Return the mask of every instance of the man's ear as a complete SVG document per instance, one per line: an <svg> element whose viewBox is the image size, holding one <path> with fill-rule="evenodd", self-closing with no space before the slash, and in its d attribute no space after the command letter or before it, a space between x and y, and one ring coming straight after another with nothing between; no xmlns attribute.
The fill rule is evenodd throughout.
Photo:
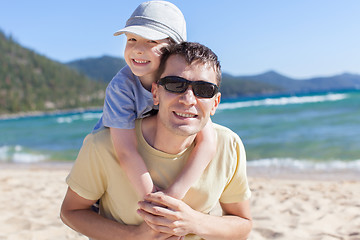
<svg viewBox="0 0 360 240"><path fill-rule="evenodd" d="M151 90L153 98L154 105L159 105L158 89L158 84L156 83L152 83L152 86Z"/></svg>
<svg viewBox="0 0 360 240"><path fill-rule="evenodd" d="M221 94L222 93L218 92L215 97L213 106L210 112L211 116L215 114L216 110L220 103L221 98Z"/></svg>

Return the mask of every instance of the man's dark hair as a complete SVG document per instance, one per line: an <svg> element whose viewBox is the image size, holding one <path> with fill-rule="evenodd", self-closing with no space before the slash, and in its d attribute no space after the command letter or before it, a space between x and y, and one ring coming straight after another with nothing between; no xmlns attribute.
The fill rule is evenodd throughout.
<svg viewBox="0 0 360 240"><path fill-rule="evenodd" d="M205 64L213 68L216 74L217 84L220 87L221 77L221 66L217 56L211 49L199 43L193 42L184 42L177 44L172 44L162 49L162 55L158 72L157 76L159 80L161 75L164 72L166 63L169 57L173 55L179 55L183 57L186 62L190 65L194 62L198 62L202 64Z"/></svg>

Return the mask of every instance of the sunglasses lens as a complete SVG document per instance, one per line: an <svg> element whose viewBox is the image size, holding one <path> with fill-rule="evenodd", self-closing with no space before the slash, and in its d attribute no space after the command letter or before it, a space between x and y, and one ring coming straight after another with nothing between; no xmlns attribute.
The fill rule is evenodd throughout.
<svg viewBox="0 0 360 240"><path fill-rule="evenodd" d="M181 93L185 92L187 88L187 84L184 82L180 82L176 81L178 82L169 82L165 84L165 86L166 90L177 93Z"/></svg>
<svg viewBox="0 0 360 240"><path fill-rule="evenodd" d="M216 94L218 89L216 85L208 82L202 81L190 81L180 77L174 76L168 76L161 79L160 78L159 84L164 86L166 90L171 92L178 93L182 93L186 91L189 85L191 85L195 96L205 98L211 98Z"/></svg>
<svg viewBox="0 0 360 240"><path fill-rule="evenodd" d="M212 98L214 96L216 89L215 91L215 86L209 83L203 83L199 84L194 84L193 87L194 94L197 96L205 98Z"/></svg>

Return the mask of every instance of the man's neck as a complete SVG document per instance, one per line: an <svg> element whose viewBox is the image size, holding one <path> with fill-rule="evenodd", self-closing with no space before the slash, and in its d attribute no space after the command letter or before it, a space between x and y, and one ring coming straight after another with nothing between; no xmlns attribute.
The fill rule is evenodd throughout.
<svg viewBox="0 0 360 240"><path fill-rule="evenodd" d="M166 153L173 154L177 154L182 152L191 145L194 141L196 135L190 136L180 136L173 133L163 128L161 128L157 122L156 114L155 116L148 117L143 119L141 127L142 132L145 139L149 145L158 150Z"/></svg>

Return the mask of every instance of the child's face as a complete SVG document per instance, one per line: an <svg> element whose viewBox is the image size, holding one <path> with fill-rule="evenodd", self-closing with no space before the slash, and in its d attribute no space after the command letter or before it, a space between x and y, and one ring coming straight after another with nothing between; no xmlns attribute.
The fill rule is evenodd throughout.
<svg viewBox="0 0 360 240"><path fill-rule="evenodd" d="M155 81L154 77L157 70L159 68L161 55L160 49L165 46L169 44L169 39L156 40L156 41L143 38L135 34L127 33L127 41L124 53L124 57L126 62L134 74L139 77L143 82L143 79L150 79L151 81Z"/></svg>

